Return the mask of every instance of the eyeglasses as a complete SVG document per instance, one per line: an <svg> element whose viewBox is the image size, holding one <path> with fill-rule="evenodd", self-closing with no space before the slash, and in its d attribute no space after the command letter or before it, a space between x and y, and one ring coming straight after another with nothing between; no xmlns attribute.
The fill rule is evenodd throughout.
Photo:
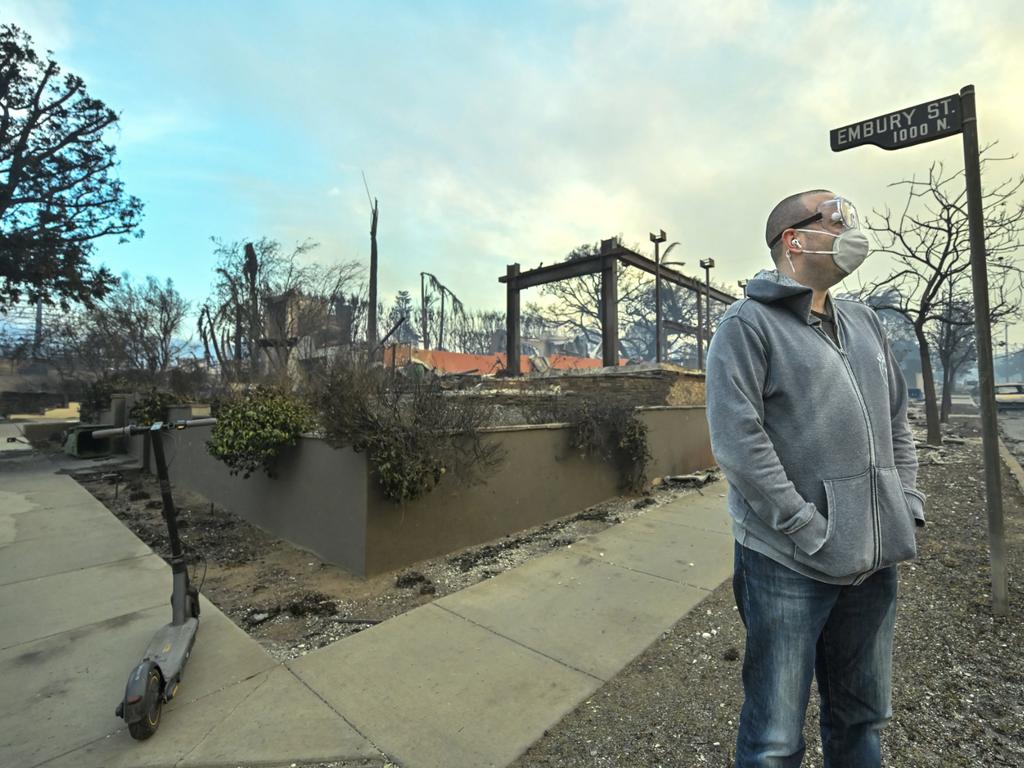
<svg viewBox="0 0 1024 768"><path fill-rule="evenodd" d="M848 200L840 196L823 202L817 207L816 213L785 228L768 244L770 248L775 246L781 239L786 230L799 228L820 220L832 225L840 223L844 229L853 229L859 227L859 219L855 206Z"/></svg>

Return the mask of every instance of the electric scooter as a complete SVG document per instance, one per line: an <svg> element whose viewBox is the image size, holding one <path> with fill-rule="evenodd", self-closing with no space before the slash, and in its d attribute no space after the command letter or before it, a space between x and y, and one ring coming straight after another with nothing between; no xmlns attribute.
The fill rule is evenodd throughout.
<svg viewBox="0 0 1024 768"><path fill-rule="evenodd" d="M172 700L176 693L195 642L200 613L199 590L190 581L185 555L178 533L176 509L172 497L162 435L165 430L214 425L217 421L213 417L165 423L157 422L149 426L129 426L99 430L92 433L94 438L119 437L141 434L149 436L156 465L162 499L163 515L167 525L171 548L170 562L173 582L171 600L172 620L153 636L140 663L135 667L129 678L122 701L114 712L126 722L131 736L138 740L146 740L155 733L160 724L163 704Z"/></svg>

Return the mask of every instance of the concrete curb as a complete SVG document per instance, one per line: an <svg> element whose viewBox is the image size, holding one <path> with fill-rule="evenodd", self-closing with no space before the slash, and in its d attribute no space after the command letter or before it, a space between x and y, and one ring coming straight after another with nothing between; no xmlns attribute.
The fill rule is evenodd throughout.
<svg viewBox="0 0 1024 768"><path fill-rule="evenodd" d="M1015 481L1019 492L1024 494L1024 469L1016 458L1006 445L1001 436L999 439L999 450L1001 458Z"/></svg>

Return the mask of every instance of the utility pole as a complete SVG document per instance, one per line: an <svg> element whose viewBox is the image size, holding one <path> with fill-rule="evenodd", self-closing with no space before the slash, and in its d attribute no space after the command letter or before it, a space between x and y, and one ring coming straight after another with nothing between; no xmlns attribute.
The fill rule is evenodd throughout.
<svg viewBox="0 0 1024 768"><path fill-rule="evenodd" d="M740 287L743 293L744 298L748 297L747 296L746 289L747 288L748 280L738 280L737 283L738 287Z"/></svg>

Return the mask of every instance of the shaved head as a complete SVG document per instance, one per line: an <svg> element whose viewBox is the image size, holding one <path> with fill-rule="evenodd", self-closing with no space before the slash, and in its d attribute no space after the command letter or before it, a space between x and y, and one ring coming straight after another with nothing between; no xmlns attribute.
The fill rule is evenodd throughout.
<svg viewBox="0 0 1024 768"><path fill-rule="evenodd" d="M803 192L788 196L777 204L768 216L765 233L765 239L770 248L773 260L777 263L786 247L781 240L772 247L769 243L790 226L812 214L812 209L808 202L808 198L815 195L824 194L832 195L829 190L817 189Z"/></svg>

